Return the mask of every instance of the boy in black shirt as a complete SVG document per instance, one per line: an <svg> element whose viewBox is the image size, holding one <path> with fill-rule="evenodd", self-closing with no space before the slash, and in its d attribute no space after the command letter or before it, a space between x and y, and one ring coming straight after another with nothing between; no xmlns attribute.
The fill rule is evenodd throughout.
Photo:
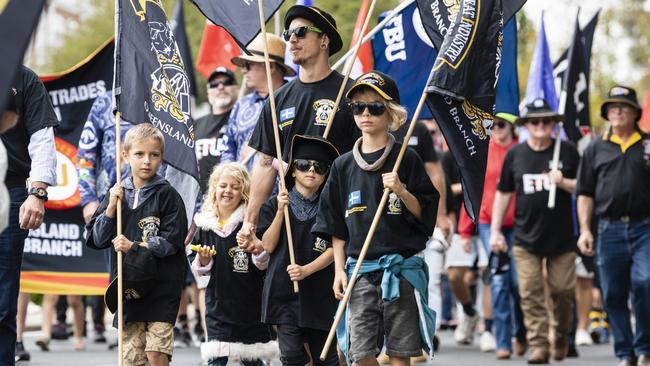
<svg viewBox="0 0 650 366"><path fill-rule="evenodd" d="M554 316L555 340L551 351L554 359L559 361L566 357L568 350L568 335L571 325L573 300L575 296L575 258L576 240L573 227L571 195L575 190L579 156L575 146L567 141L561 143L557 170L552 169L554 142L551 136L556 121L560 121L564 117L553 113L544 99L537 99L527 106L527 114L517 120L517 124L525 124L530 135L526 142L515 146L506 153L493 208L490 243L492 247L505 248L507 244L501 231L503 219L513 192L516 192L513 253L515 257L521 303L528 339L532 352L528 359L529 364L549 363L549 323L543 283L543 264L545 259L548 283ZM557 196L554 210L547 208L550 184L557 184Z"/></svg>
<svg viewBox="0 0 650 366"><path fill-rule="evenodd" d="M412 149L406 150L398 173L391 173L401 146L388 131L395 131L406 119L406 110L399 105L399 93L393 80L385 74L374 71L361 76L347 94L357 124L363 133L351 151L336 159L322 194L316 223L311 232L332 241L335 261L335 277L333 288L336 298L341 299L350 274L356 262L385 187L392 191L360 271L361 276L352 291L349 304L349 341L339 345L348 356L350 360L361 366L376 365L375 357L380 353L380 345L384 344L392 364L409 364L410 357L421 356L423 347L428 352L432 347L430 341L433 337L435 315L427 305L427 284L426 265L420 253L425 247L427 239L435 227L438 201L439 196L426 173L421 161ZM419 292L424 319L420 319L414 290Z"/></svg>
<svg viewBox="0 0 650 366"><path fill-rule="evenodd" d="M264 250L271 255L263 290L262 311L262 322L277 325L282 365L287 366L302 366L309 363L311 353L314 365L338 365L338 360L335 347L330 347L326 360L321 362L317 356L321 354L336 308L336 300L331 292L326 291L334 280L333 253L330 242L320 238L310 232L316 218L321 189L331 165L339 153L333 145L320 137L295 135L292 142L290 164L286 178L288 191L281 192L263 205L256 235L261 236ZM288 204L296 264L290 265L286 232L284 221L284 209ZM300 281L300 293L294 294L291 280ZM302 343L307 343L308 353Z"/></svg>
<svg viewBox="0 0 650 366"><path fill-rule="evenodd" d="M157 273L154 280L143 289L131 288L125 282L124 291L124 357L127 365L144 365L147 361L153 366L170 364L173 348L173 327L178 311L186 264L183 242L187 234L187 221L183 202L177 191L163 178L155 174L162 163L164 147L164 138L161 132L151 124L139 124L129 130L125 136L122 157L131 166L131 176L126 178L112 188L87 226L88 234L86 245L95 249L104 249L112 245L115 250L124 253L125 277L135 277L126 263L143 260L149 264L146 268L140 268L144 273L149 272ZM123 200L122 215L124 233L115 237L117 199ZM117 265L116 256L112 255L110 260L114 278ZM113 283L107 292L107 304L117 300L109 298ZM117 315L114 319L114 327L117 323Z"/></svg>

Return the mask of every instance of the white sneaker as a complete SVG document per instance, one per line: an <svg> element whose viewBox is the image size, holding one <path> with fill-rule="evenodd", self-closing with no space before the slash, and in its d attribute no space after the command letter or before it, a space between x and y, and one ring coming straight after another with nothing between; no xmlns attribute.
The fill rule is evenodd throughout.
<svg viewBox="0 0 650 366"><path fill-rule="evenodd" d="M575 338L575 342L576 346L588 346L593 345L593 341L590 335L586 330L582 329L578 329L576 332Z"/></svg>
<svg viewBox="0 0 650 366"><path fill-rule="evenodd" d="M480 341L480 351L483 352L494 352L496 349L496 342L495 338L491 332L485 331L481 334Z"/></svg>
<svg viewBox="0 0 650 366"><path fill-rule="evenodd" d="M472 317L466 315L456 329L454 333L454 337L457 343L463 345L469 345L473 343L475 329L480 319L478 312Z"/></svg>

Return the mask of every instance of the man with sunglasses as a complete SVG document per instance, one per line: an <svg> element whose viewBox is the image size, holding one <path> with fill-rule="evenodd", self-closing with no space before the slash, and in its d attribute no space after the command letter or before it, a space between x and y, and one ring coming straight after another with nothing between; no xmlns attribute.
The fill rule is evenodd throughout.
<svg viewBox="0 0 650 366"><path fill-rule="evenodd" d="M208 180L213 168L220 163L220 146L222 138L226 131L226 125L230 117L231 111L237 99L239 88L234 73L223 66L219 66L208 76L207 93L208 100L211 106L211 113L195 120L195 151L199 167L199 173L201 192L207 192Z"/></svg>
<svg viewBox="0 0 650 366"><path fill-rule="evenodd" d="M557 361L564 359L568 352L568 336L572 320L572 306L575 296L576 277L575 273L576 239L574 233L572 211L572 194L575 190L575 179L579 163L579 154L571 142L561 142L558 170L552 169L554 142L552 135L556 123L564 118L552 111L544 99L539 98L527 105L524 115L515 121L520 125L525 125L530 135L526 142L511 148L506 154L494 201L491 225L490 242L491 248L508 248L507 243L502 232L503 222L513 191L516 197L515 208L513 250L518 278L520 299L527 333L527 339L532 351L528 359L529 364L548 363L550 354ZM554 210L548 208L549 189L552 183L558 187ZM553 311L554 343L550 348L548 311ZM549 289L552 309L548 309L545 301L544 284L545 280Z"/></svg>
<svg viewBox="0 0 650 366"><path fill-rule="evenodd" d="M263 39L259 34L248 46L249 55L244 53L231 59L232 63L242 68L243 82L248 90L253 91L238 100L232 111L223 140L223 150L221 158L222 162L229 162L234 161L243 163L250 172L255 162L254 158L256 151L249 147L248 143L254 130L265 102L269 94L269 89L267 85L267 76L264 61L264 54ZM273 90L280 88L284 83L284 76L295 76L295 71L284 63L285 45L281 38L271 33L267 33L266 37L271 63L271 75Z"/></svg>
<svg viewBox="0 0 650 366"><path fill-rule="evenodd" d="M601 116L610 122L610 128L602 137L593 141L585 151L580 167L578 182L578 214L580 225L580 234L578 245L584 255L594 255L594 239L591 229L592 212L599 218L597 248L598 256L597 260L605 307L613 330L615 354L620 360L620 366L650 365L650 188L650 137L641 131L638 124L641 116L641 108L638 103L635 90L622 86L613 86L601 108ZM635 333L632 329L628 304L630 292L632 293L632 308L636 321Z"/></svg>
<svg viewBox="0 0 650 366"><path fill-rule="evenodd" d="M294 63L299 65L299 76L286 84L275 92L276 109L283 160L287 161L292 137L297 134L315 136L322 136L327 126L329 115L335 113L328 138L342 154L350 150L360 133L354 122L348 104L343 102L334 110L335 99L344 77L330 68L329 57L339 51L343 44L334 19L330 14L314 6L295 5L289 9L285 17L283 35ZM247 210L245 224L241 231L250 233L251 225L256 223L260 207L272 192L277 172L272 166L276 151L270 105L266 103L248 145L259 152L260 158L253 168L252 179L255 183L251 188L251 198ZM349 81L347 87L351 86L352 81Z"/></svg>

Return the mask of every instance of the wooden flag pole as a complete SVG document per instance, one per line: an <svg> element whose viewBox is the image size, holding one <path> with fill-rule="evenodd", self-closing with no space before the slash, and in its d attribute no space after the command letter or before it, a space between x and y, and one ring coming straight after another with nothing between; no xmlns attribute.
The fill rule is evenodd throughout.
<svg viewBox="0 0 650 366"><path fill-rule="evenodd" d="M563 123L559 121L557 135L555 141L553 155L553 159L551 163L551 168L553 172L559 169L559 159L561 143L561 134L563 127ZM549 194L547 206L550 210L555 208L556 199L557 185L550 182L549 189ZM566 90L562 90L560 96L560 103L558 111L559 115L564 115L566 104L567 94Z"/></svg>
<svg viewBox="0 0 650 366"><path fill-rule="evenodd" d="M267 78L267 82L273 127L276 152L276 157L278 161L279 168L281 189L286 191L285 176L285 169L283 164L282 153L280 147L280 142L276 112L276 107L273 88L269 55L266 34L266 30L263 9L263 0L258 0L258 9L261 32L260 34L263 41L265 65ZM289 209L286 205L284 211L284 219L287 235L290 262L293 266L296 263L290 222ZM299 292L298 281L293 281L294 294Z"/></svg>
<svg viewBox="0 0 650 366"><path fill-rule="evenodd" d="M338 92L334 107L329 115L325 130L323 136L323 138L327 139L333 123L335 115L337 111L348 80L351 71L358 54L359 49L362 43L364 37L363 36L366 30L368 25L376 3L376 0L372 0L367 14L361 29L360 33L357 38L357 41L354 47L353 55L351 61L346 64L346 66L344 78Z"/></svg>
<svg viewBox="0 0 650 366"><path fill-rule="evenodd" d="M352 290L356 282L360 268L366 255L378 224L389 196L390 190L385 188L381 199L364 243L359 255L352 274L350 278L343 297L339 304L336 315L320 357L321 360L324 361L335 335L336 329L344 314L351 295ZM406 150L408 147L408 142L413 132L417 120L426 100L427 92L424 91L419 101L415 112L412 118L408 129L403 141L406 141L402 145L394 166L391 172L397 173Z"/></svg>
<svg viewBox="0 0 650 366"><path fill-rule="evenodd" d="M117 253L117 280L118 292L117 296L118 308L118 365L123 366L123 283L122 264L123 254L120 250ZM116 169L116 183L121 184L121 131L120 121L121 119L121 112L116 112L116 130L115 143L116 149L115 153ZM117 236L122 234L122 200L118 198L116 212Z"/></svg>

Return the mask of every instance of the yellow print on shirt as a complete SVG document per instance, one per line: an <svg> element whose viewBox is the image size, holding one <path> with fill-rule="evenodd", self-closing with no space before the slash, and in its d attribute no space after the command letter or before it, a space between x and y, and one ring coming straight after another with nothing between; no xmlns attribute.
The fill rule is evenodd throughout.
<svg viewBox="0 0 650 366"><path fill-rule="evenodd" d="M345 218L349 217L350 214L358 212L362 212L366 210L367 206L359 206L351 208L345 211Z"/></svg>

